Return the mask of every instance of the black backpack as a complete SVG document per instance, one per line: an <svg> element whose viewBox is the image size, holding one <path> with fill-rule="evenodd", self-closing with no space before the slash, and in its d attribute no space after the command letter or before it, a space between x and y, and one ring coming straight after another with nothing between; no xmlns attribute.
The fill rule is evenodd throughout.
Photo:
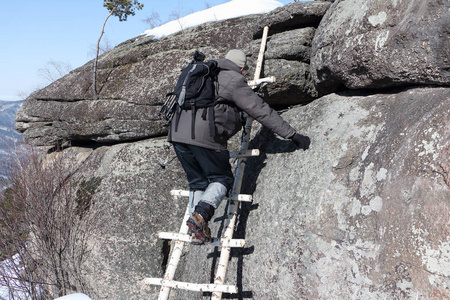
<svg viewBox="0 0 450 300"><path fill-rule="evenodd" d="M195 118L198 108L204 108L202 118L206 121L206 114L210 113L210 132L213 137L215 131L214 124L214 106L216 103L216 88L217 76L219 71L216 61L212 60L205 62L205 56L202 52L195 51L193 59L182 71L180 75L173 91L167 95L167 99L159 111L158 116L164 113L164 117L170 125L172 119L175 115L175 131L177 131L181 110L192 110L191 138L195 140Z"/></svg>

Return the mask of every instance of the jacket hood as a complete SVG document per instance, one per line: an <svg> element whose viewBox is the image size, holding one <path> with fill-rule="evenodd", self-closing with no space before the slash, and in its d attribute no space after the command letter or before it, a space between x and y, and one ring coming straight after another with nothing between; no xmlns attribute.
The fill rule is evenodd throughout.
<svg viewBox="0 0 450 300"><path fill-rule="evenodd" d="M216 60L218 64L218 67L223 70L229 70L241 73L240 67L230 60L223 58Z"/></svg>

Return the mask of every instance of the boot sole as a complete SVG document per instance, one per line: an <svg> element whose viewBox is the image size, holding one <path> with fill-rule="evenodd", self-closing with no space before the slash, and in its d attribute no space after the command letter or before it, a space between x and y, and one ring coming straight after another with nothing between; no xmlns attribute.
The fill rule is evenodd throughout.
<svg viewBox="0 0 450 300"><path fill-rule="evenodd" d="M187 222L187 226L191 229L192 233L194 234L196 239L200 240L202 243L209 242L212 240L203 234L201 231L199 231L196 225L188 220ZM197 241L192 241L193 244L198 245Z"/></svg>

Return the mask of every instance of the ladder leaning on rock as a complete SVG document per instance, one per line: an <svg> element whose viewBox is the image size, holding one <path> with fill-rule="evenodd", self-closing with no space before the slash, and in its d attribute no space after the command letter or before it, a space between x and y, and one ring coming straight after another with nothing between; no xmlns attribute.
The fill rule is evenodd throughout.
<svg viewBox="0 0 450 300"><path fill-rule="evenodd" d="M233 247L244 247L245 240L232 238L236 221L238 208L241 201L248 202L252 202L252 196L240 194L243 176L247 158L253 156L259 156L259 150L256 149L248 150L249 143L253 119L247 115L240 151L230 152L230 157L234 157L238 159L234 182L230 195L228 198L229 202L227 217L225 221L225 231L221 239L216 238L210 243L205 244L222 247L218 266L215 277L214 283L204 284L199 284L174 281L174 275L184 247L184 243L191 242L192 238L188 233L188 227L185 223L189 217L189 209L187 208L185 214L179 233L171 233L163 232L159 233L159 238L163 239L174 240L174 246L168 263L164 278L145 278L142 283L146 284L161 285L161 288L158 300L167 300L169 297L170 290L174 288L195 291L208 292L212 292L212 299L217 300L222 298L222 293L238 293L237 285L225 285L224 281L228 265L231 249ZM260 79L260 74L265 50L268 31L267 25L263 30L263 35L255 73L254 80L247 83L253 88L264 82L275 82L275 77L269 77ZM189 197L189 191L175 190L171 191L173 197Z"/></svg>

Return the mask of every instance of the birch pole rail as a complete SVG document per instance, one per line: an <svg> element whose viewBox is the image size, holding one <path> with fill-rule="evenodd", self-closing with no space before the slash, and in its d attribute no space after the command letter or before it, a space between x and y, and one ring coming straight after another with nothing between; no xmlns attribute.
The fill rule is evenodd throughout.
<svg viewBox="0 0 450 300"><path fill-rule="evenodd" d="M173 249L171 255L163 280L168 281L172 281L184 247L184 242L180 241L175 241ZM185 212L185 213L180 230L180 234L187 235L189 229L186 222L190 216L189 209L189 203ZM162 284L159 295L158 300L167 300L169 296L172 286ZM147 279L144 279L144 284L153 283L151 282L146 282Z"/></svg>
<svg viewBox="0 0 450 300"><path fill-rule="evenodd" d="M219 285L223 285L225 278L229 260L231 249L231 247L222 247L218 267L216 273L214 284ZM225 231L223 235L223 239L230 239L232 238L236 221L237 213L239 202L235 201L230 201L228 212L228 217L225 221ZM234 183L232 191L232 194L239 194L241 189L243 176L247 158L243 157L238 160ZM260 78L260 74L262 66L268 33L268 25L264 29L254 77L254 81L256 81ZM241 146L241 151L248 149L253 119L249 116L248 116L245 124L243 140ZM222 299L222 292L218 291L214 291L211 298L213 300L218 300Z"/></svg>

